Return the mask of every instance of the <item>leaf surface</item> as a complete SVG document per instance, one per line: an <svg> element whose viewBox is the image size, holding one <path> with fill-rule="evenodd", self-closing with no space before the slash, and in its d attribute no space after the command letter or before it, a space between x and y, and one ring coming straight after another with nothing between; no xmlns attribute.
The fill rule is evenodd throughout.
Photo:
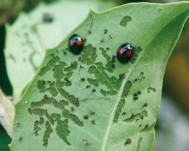
<svg viewBox="0 0 189 151"><path fill-rule="evenodd" d="M64 150L69 151L151 151L154 140L154 127L161 98L163 76L167 61L178 38L189 13L189 3L184 2L172 3L164 5L158 4L141 3L124 5L101 13L91 12L85 21L69 35L76 33L86 38L85 47L81 54L77 55L72 54L68 49L67 43L69 36L62 41L56 48L48 50L44 60L42 66L23 96L20 103L16 104L16 113L14 125L13 141L11 147L12 151L18 151L22 150L33 151L50 151L54 149L60 151ZM130 62L123 64L118 61L113 59L116 52L120 45L129 42L134 46L134 54Z"/></svg>
<svg viewBox="0 0 189 151"><path fill-rule="evenodd" d="M19 17L17 21L12 25L7 25L7 29L6 48L5 52L6 56L6 61L8 74L14 90L14 95L20 96L24 89L33 78L41 63L45 54L46 48L52 48L56 46L63 39L76 27L85 19L87 15L90 8L98 10L102 10L110 8L115 6L114 2L105 2L97 0L92 1L84 0L74 1L76 0L60 0L48 5L44 3L40 3L37 8L30 13L26 13L22 12ZM52 20L48 20L48 18L52 18ZM45 21L45 14L47 18Z"/></svg>

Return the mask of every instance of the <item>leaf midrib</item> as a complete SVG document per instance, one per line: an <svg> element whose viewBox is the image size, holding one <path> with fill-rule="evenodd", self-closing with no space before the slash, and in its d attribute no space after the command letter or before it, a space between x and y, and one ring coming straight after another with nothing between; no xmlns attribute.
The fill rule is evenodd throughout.
<svg viewBox="0 0 189 151"><path fill-rule="evenodd" d="M128 81L129 77L136 65L139 61L143 54L144 50L142 50L142 51L139 55L137 59L133 65L131 65L131 67L126 74L125 78L122 83L122 84L118 93L118 96L113 109L111 114L108 126L103 139L102 150L103 151L105 151L107 142L108 140L109 135L112 125L113 121L117 108L122 96L123 91L127 81Z"/></svg>
<svg viewBox="0 0 189 151"><path fill-rule="evenodd" d="M137 59L133 65L131 65L131 67L126 74L125 78L122 83L122 84L118 93L118 96L113 109L109 120L109 123L104 136L102 146L102 150L100 151L106 151L106 147L107 143L111 128L113 124L114 115L115 115L118 105L121 99L122 94L126 83L127 82L129 77L136 65L138 63L142 56L144 52L144 51L150 44L151 43L153 42L156 36L160 34L162 30L165 27L173 21L171 19L170 22L166 23L163 27L162 25L163 28L161 28L161 30L155 33L154 35L157 35L155 36L153 37L151 41L149 41L149 42L146 46L146 47L142 49L141 53L139 54ZM187 10L182 11L184 12Z"/></svg>

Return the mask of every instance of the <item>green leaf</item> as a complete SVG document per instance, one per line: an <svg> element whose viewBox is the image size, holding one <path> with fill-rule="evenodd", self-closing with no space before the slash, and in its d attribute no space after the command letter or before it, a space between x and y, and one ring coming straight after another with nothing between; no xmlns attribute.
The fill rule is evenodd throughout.
<svg viewBox="0 0 189 151"><path fill-rule="evenodd" d="M12 151L18 151L22 150L33 151L50 151L54 149L58 150L77 151L148 151L152 149L154 138L154 127L161 98L163 76L167 61L178 38L189 13L189 2L181 2L179 3L172 3L164 5L158 4L141 3L124 5L102 13L91 11L86 20L63 41L56 48L48 50L41 68L22 97L21 102L16 105L16 114L14 123L13 141L11 147ZM113 58L119 46L129 41L134 47L134 54L130 62L123 64ZM69 36L76 33L86 38L85 47L80 55L74 55L68 49L67 43ZM124 18L130 18L129 20Z"/></svg>
<svg viewBox="0 0 189 151"><path fill-rule="evenodd" d="M24 13L22 12L17 21L12 25L7 25L6 51L5 49L6 57L7 71L14 90L14 95L20 96L24 89L33 78L35 73L39 67L42 61L45 54L45 49L55 47L63 39L77 26L85 19L87 15L90 8L93 8L99 10L103 10L115 6L114 2L105 2L97 0L90 1L86 0L81 0L77 1L73 0L66 1L62 0L49 5L42 3L35 9L30 13ZM52 21L44 21L44 15L46 14L52 16Z"/></svg>

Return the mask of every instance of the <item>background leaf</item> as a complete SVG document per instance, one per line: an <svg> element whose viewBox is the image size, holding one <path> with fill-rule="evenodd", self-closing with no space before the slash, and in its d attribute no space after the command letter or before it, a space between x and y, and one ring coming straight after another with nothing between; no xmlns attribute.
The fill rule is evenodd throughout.
<svg viewBox="0 0 189 151"><path fill-rule="evenodd" d="M46 57L40 70L23 96L20 103L16 105L15 127L14 128L13 141L11 147L13 151L18 151L22 148L29 150L51 150L55 148L62 150L103 150L101 151L109 150L127 150L132 151L136 150L145 151L151 150L154 140L154 127L160 102L163 76L166 64L169 56L188 16L188 10L189 3L183 2L163 5L142 3L126 5L101 13L97 13L91 12L86 20L73 32L81 35L87 39L83 52L78 56L71 54L67 48L67 43L68 37L57 47L48 51ZM122 64L117 61L112 63L112 57L120 45L126 42L130 42L134 47L134 55L130 63L126 64ZM126 18L131 18L127 24L122 24L122 20ZM115 68L112 68L114 63Z"/></svg>
<svg viewBox="0 0 189 151"><path fill-rule="evenodd" d="M18 0L20 1L14 0L1 0L0 3L0 13L1 11L0 18L0 25L2 25L6 23L7 22L13 23L16 19L16 18L19 14L20 10L21 11L29 12L30 11L38 4L42 1L48 4L49 3L55 2L57 0L34 0L36 1L30 0Z"/></svg>

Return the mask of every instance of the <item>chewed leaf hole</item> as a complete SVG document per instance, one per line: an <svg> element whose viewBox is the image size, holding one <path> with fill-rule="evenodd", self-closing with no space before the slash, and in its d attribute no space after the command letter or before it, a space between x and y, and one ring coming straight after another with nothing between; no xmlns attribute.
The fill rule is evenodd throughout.
<svg viewBox="0 0 189 151"><path fill-rule="evenodd" d="M125 16L125 18L124 16L120 23L120 26L124 27L128 26L126 25L133 19L129 16Z"/></svg>

